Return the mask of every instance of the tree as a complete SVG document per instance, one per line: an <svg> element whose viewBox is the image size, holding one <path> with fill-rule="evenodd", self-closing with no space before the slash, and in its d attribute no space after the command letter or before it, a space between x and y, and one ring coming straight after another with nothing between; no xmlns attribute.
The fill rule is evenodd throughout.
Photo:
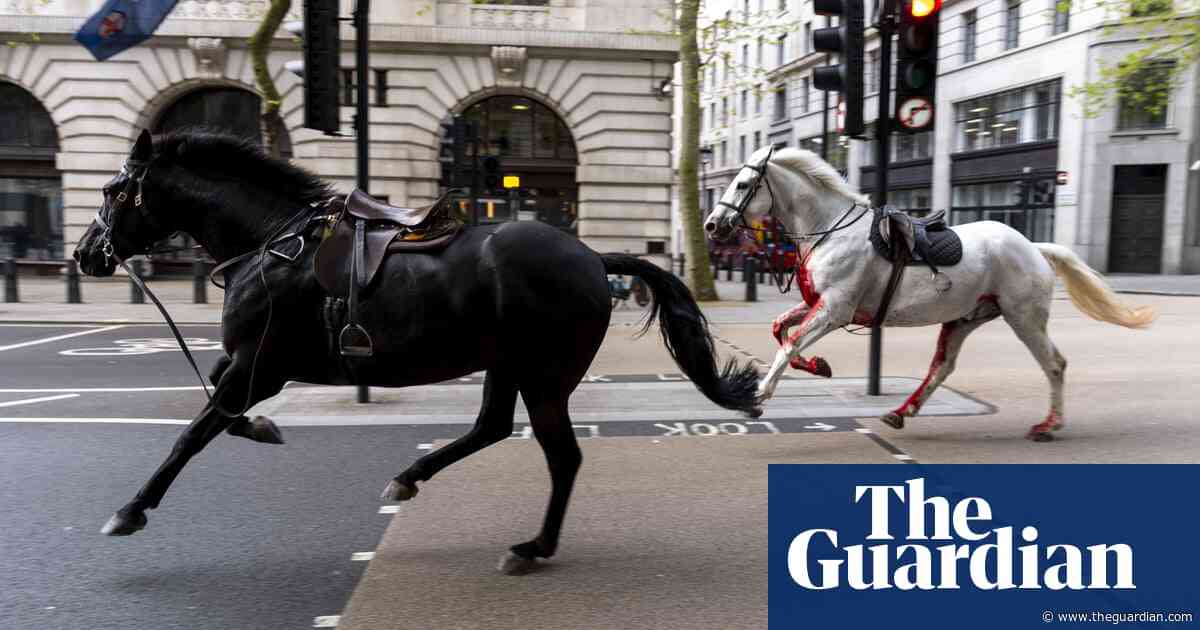
<svg viewBox="0 0 1200 630"><path fill-rule="evenodd" d="M1102 28L1103 35L1133 35L1145 44L1115 61L1100 61L1099 79L1068 88L1067 95L1080 99L1085 116L1094 117L1117 102L1157 117L1167 107L1171 93L1179 86L1184 74L1200 57L1200 0L1097 0L1097 6L1115 19ZM1070 10L1070 0L1060 0L1055 10L1061 12Z"/></svg>
<svg viewBox="0 0 1200 630"><path fill-rule="evenodd" d="M763 69L744 62L740 65L733 64L725 47L753 42L760 57L763 39L796 30L794 22L781 21L779 12L765 9L755 13L743 12L740 19L735 19L731 11L707 24L703 30L699 27L701 0L676 0L676 31L679 39L682 82L681 136L678 169L680 193L680 212L684 230L684 251L688 265L684 279L699 300L719 300L711 271L711 261L700 209L698 166L701 132L700 91L704 72L719 60L723 63L723 94L736 95L742 90L754 90L756 99L761 97L761 84L767 73Z"/></svg>
<svg viewBox="0 0 1200 630"><path fill-rule="evenodd" d="M264 148L272 157L279 157L281 152L276 131L283 128L280 115L281 97L270 72L267 60L274 37L291 7L291 0L270 0L270 4L258 28L248 41L255 80L262 97L263 105L260 120Z"/></svg>

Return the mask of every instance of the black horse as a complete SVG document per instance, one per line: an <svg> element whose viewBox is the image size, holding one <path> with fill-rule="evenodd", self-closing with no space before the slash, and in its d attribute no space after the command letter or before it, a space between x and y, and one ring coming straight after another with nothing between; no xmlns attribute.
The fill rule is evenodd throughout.
<svg viewBox="0 0 1200 630"><path fill-rule="evenodd" d="M315 247L307 243L293 262L269 253L264 243L321 215L333 192L313 175L284 161L271 159L250 142L196 131L153 138L143 130L121 172L103 188L103 205L73 254L87 275L111 276L118 261L142 252L176 231L191 235L217 262L235 260L227 269L222 335L225 352L212 371L214 396L178 439L170 455L141 490L101 530L108 535L130 535L147 525L145 510L155 508L185 464L221 431L263 442L282 442L278 431L270 420L242 416L251 405L277 394L287 381L396 387L434 383L486 370L482 410L468 434L420 459L389 482L384 498L404 501L418 494L418 485L452 463L511 435L517 394L523 397L535 435L545 454L552 479L551 498L541 532L532 540L513 546L503 568L512 573L531 568L534 559L553 556L581 455L568 416L568 399L588 369L608 329L611 307L606 274L635 275L646 281L656 297L645 327L658 317L665 344L680 367L702 393L721 407L756 413L756 369L730 361L720 372L705 319L687 288L667 271L628 255L597 254L566 233L536 222L468 226L438 253L397 253L386 259L370 291L361 296L360 322L375 336L373 356L346 360L327 340L324 291L312 272Z"/></svg>

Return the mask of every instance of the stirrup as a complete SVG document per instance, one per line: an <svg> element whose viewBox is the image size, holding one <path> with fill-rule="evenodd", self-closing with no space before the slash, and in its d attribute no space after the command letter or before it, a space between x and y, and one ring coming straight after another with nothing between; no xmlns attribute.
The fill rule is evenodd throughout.
<svg viewBox="0 0 1200 630"><path fill-rule="evenodd" d="M341 331L338 339L339 351L342 356L361 358L373 356L373 342L366 330L360 324L346 324Z"/></svg>

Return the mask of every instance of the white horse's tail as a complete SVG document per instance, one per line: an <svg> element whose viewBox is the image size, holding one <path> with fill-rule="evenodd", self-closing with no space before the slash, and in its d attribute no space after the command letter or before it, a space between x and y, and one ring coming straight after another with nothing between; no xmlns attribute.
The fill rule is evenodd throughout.
<svg viewBox="0 0 1200 630"><path fill-rule="evenodd" d="M1063 281L1072 302L1080 311L1094 319L1130 328L1146 328L1157 318L1156 308L1146 306L1132 307L1122 302L1100 275L1087 265L1070 249L1061 245L1045 243L1034 244L1051 264L1057 274Z"/></svg>

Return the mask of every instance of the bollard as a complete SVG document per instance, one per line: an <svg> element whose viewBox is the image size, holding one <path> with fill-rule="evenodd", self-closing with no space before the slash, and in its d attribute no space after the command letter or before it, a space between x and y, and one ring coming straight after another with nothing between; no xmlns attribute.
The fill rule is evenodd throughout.
<svg viewBox="0 0 1200 630"><path fill-rule="evenodd" d="M679 277L686 277L686 255L681 252L679 256Z"/></svg>
<svg viewBox="0 0 1200 630"><path fill-rule="evenodd" d="M767 270L766 259L765 257L759 260L757 265L759 272L759 280L760 284L767 284Z"/></svg>
<svg viewBox="0 0 1200 630"><path fill-rule="evenodd" d="M745 280L745 301L749 302L753 302L757 301L757 290L756 275L757 262L755 258L748 256L744 259L743 272L743 276Z"/></svg>
<svg viewBox="0 0 1200 630"><path fill-rule="evenodd" d="M713 277L714 281L719 279L719 275L720 261L719 257L713 257L712 261L713 271Z"/></svg>
<svg viewBox="0 0 1200 630"><path fill-rule="evenodd" d="M11 258L6 261L4 274L5 276L5 302L19 302L17 264L15 260Z"/></svg>
<svg viewBox="0 0 1200 630"><path fill-rule="evenodd" d="M734 257L731 253L726 260L726 272L727 270L726 279L728 281L732 281L733 277L733 265Z"/></svg>
<svg viewBox="0 0 1200 630"><path fill-rule="evenodd" d="M368 386L362 385L357 386L357 402L361 404L369 403L370 401L369 390Z"/></svg>
<svg viewBox="0 0 1200 630"><path fill-rule="evenodd" d="M81 293L80 278L77 262L74 260L67 260L66 283L66 295L67 303L75 304L82 303Z"/></svg>
<svg viewBox="0 0 1200 630"><path fill-rule="evenodd" d="M145 298L144 294L138 285L130 278L130 304L141 304L145 303ZM143 263L141 259L131 261L132 273L140 277L143 275Z"/></svg>
<svg viewBox="0 0 1200 630"><path fill-rule="evenodd" d="M198 257L192 264L193 286L193 303L198 304L203 304L207 303L207 281L206 277L207 271L207 263Z"/></svg>

